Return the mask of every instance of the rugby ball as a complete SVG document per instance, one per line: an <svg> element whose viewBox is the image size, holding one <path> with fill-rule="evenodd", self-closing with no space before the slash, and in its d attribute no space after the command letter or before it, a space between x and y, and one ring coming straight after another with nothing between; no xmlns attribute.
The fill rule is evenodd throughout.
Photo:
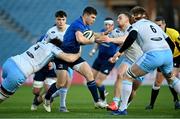
<svg viewBox="0 0 180 119"><path fill-rule="evenodd" d="M87 30L83 32L83 36L87 38L87 39L91 39L94 34L95 33L91 30Z"/></svg>

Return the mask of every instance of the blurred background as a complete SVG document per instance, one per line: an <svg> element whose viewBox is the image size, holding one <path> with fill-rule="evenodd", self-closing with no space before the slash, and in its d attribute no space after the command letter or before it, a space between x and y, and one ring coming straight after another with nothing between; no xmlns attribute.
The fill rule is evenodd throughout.
<svg viewBox="0 0 180 119"><path fill-rule="evenodd" d="M1 0L0 3L0 66L2 66L3 62L9 57L16 54L21 53L27 49L31 45L36 42L36 41L41 35L45 34L48 29L53 25L55 20L54 17L54 13L58 10L64 10L67 14L67 23L71 25L71 22L79 17L82 13L83 9L87 6L92 6L97 9L98 15L95 24L91 27L95 31L100 31L103 27L103 21L105 17L109 16L117 20L117 16L120 11L128 11L135 6L138 5L145 7L147 10L151 20L154 20L157 15L163 16L166 20L168 27L174 28L179 31L180 29L180 0ZM90 65L91 65L95 57L91 58L87 55L93 45L83 46L83 53L82 57L86 59ZM111 77L115 75L112 72Z"/></svg>

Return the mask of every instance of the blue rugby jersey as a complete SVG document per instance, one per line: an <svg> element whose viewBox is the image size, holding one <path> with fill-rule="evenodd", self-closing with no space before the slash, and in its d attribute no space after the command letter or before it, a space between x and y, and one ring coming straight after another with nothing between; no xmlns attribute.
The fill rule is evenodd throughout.
<svg viewBox="0 0 180 119"><path fill-rule="evenodd" d="M76 39L75 33L78 31L81 31L82 33L87 30L91 30L90 29L89 25L85 25L83 22L83 20L81 16L80 18L79 18L72 23L67 30L64 36L64 39L62 44L61 47L62 50L67 53L78 53L80 49L80 45L81 45Z"/></svg>

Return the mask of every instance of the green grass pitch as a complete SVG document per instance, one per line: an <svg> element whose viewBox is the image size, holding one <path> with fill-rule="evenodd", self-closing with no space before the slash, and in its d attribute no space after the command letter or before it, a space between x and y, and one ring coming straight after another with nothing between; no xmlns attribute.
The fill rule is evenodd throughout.
<svg viewBox="0 0 180 119"><path fill-rule="evenodd" d="M151 111L148 111L144 109L147 104L149 103L149 99L151 91L151 87L149 86L142 86L139 88L136 96L128 109L128 115L126 116L115 116L111 115L109 111L107 111L104 109L94 109L93 101L89 92L86 86L76 85L77 86L72 86L69 90L67 97L67 106L70 112L68 113L61 113L57 110L59 110L59 98L56 98L54 102L53 101L52 112L48 113L43 109L42 105L39 106L37 111L32 112L30 109L30 106L32 102L33 97L31 87L27 86L23 86L15 93L16 94L4 102L0 105L0 118L110 118L108 119L115 118L180 118L180 110L174 110L174 104L172 100L172 97L169 90L167 86L162 86L158 97L156 102L155 109ZM109 94L107 98L108 102L112 101L113 91L113 87L111 86L107 86L107 89L110 94Z"/></svg>

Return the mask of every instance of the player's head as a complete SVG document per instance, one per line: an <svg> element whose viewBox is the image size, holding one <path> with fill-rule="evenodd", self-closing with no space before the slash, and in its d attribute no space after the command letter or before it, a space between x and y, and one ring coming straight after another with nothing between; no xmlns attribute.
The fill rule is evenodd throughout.
<svg viewBox="0 0 180 119"><path fill-rule="evenodd" d="M123 12L119 14L117 20L117 22L120 28L124 28L131 23L131 16L129 12Z"/></svg>
<svg viewBox="0 0 180 119"><path fill-rule="evenodd" d="M83 22L87 25L92 25L95 21L97 13L96 9L92 7L89 6L87 7L83 10Z"/></svg>
<svg viewBox="0 0 180 119"><path fill-rule="evenodd" d="M155 20L155 23L163 29L164 32L165 30L166 24L165 19L161 16L157 16Z"/></svg>
<svg viewBox="0 0 180 119"><path fill-rule="evenodd" d="M56 21L54 22L56 22L56 26L60 29L63 29L66 25L66 20L67 16L66 12L65 12L61 10L59 12L58 10L55 14Z"/></svg>
<svg viewBox="0 0 180 119"><path fill-rule="evenodd" d="M49 43L51 43L58 47L60 47L62 43L62 41L56 37L57 38L50 39Z"/></svg>
<svg viewBox="0 0 180 119"><path fill-rule="evenodd" d="M143 7L137 6L133 8L132 8L130 12L131 12L132 17L134 21L135 22L143 18L148 19L148 15L146 11Z"/></svg>
<svg viewBox="0 0 180 119"><path fill-rule="evenodd" d="M105 30L112 31L114 28L114 22L112 18L110 17L106 17L104 20L104 26Z"/></svg>

